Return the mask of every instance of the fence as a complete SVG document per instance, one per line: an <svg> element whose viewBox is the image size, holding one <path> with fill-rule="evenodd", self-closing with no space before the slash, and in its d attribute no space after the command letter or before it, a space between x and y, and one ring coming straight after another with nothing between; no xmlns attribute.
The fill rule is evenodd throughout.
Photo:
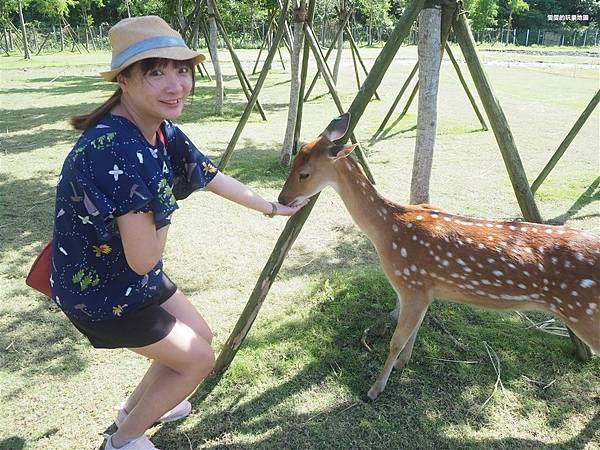
<svg viewBox="0 0 600 450"><path fill-rule="evenodd" d="M65 22L62 26L44 27L26 23L27 42L31 53L35 55L41 52L72 51L86 52L99 49L108 50L110 46L106 35L110 26L105 23L94 26L72 26ZM573 46L577 47L598 46L600 42L599 30L591 27L578 30L558 29L488 29L473 33L477 43L493 45L497 44L527 46L537 45L548 46ZM382 45L388 38L393 28L389 26L371 27L351 21L349 25L352 35L358 45ZM244 28L230 37L235 48L257 48L261 46L264 36L269 29L266 21L255 27ZM0 37L0 50L6 53L23 51L23 40L21 30L10 23L3 31L3 39ZM339 26L335 21L315 18L314 29L323 46L330 46ZM418 31L415 25L407 38L407 44L416 44L418 39ZM200 46L206 46L202 38L196 40ZM218 43L223 48L223 41Z"/></svg>

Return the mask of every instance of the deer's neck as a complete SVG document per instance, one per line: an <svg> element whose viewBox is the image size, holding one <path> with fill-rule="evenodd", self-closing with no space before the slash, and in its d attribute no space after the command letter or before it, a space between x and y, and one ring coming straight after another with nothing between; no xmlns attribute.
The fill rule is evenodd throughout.
<svg viewBox="0 0 600 450"><path fill-rule="evenodd" d="M393 209L399 208L380 195L365 175L359 165L352 158L348 157L336 162L337 182L335 188L357 226L376 244L382 236L382 226L388 221L391 226Z"/></svg>

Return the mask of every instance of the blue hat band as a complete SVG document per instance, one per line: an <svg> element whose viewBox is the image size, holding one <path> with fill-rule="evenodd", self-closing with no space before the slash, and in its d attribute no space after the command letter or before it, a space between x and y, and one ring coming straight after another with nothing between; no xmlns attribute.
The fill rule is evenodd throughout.
<svg viewBox="0 0 600 450"><path fill-rule="evenodd" d="M141 53L152 49L174 47L183 47L187 48L187 45L181 37L159 36L140 41L128 47L112 59L111 70L116 69L129 59Z"/></svg>

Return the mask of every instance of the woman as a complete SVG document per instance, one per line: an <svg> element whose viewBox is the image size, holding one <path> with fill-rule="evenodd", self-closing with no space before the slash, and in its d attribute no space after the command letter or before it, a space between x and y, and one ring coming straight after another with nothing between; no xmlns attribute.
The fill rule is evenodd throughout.
<svg viewBox="0 0 600 450"><path fill-rule="evenodd" d="M180 35L157 16L123 19L108 32L113 49L111 70L101 73L106 80L118 82L118 89L108 101L92 113L72 118L73 127L84 132L66 159L58 182L53 247L51 281L53 298L69 319L97 348L127 348L152 360L151 367L119 411L115 423L119 429L108 438L105 449L155 449L144 433L154 422L176 420L189 414L191 406L186 399L213 368L212 333L206 322L185 296L163 272L162 255L168 234L171 215L178 207L177 201L202 188L266 215L292 215L304 205L293 207L268 202L237 181L221 173L171 121L181 114L184 102L194 85L194 67L205 58L186 46Z"/></svg>

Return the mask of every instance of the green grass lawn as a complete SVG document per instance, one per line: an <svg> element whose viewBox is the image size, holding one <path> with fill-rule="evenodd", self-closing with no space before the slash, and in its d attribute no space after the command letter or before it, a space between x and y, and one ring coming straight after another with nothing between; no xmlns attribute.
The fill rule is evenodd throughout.
<svg viewBox="0 0 600 450"><path fill-rule="evenodd" d="M371 385L387 354L390 328L379 327L369 341L372 352L359 343L363 330L385 319L395 303L395 294L380 271L371 242L355 228L336 193L324 191L288 257L244 345L220 383L209 394L200 389L191 416L183 422L153 428L149 433L159 449L600 449L600 358L583 363L576 358L569 339L530 329L528 321L513 313L498 313L438 301L432 306L420 331L410 364L400 373L393 373L385 391L375 403L363 404L358 399ZM115 89L97 75L109 63L109 52L80 55L72 53L43 55L27 62L17 57L0 57L0 346L0 449L97 449L115 414L114 408L133 389L149 362L125 350L95 351L51 302L26 287L23 280L33 259L51 235L55 181L63 160L78 135L66 126L70 115L91 110ZM167 271L207 319L215 334L217 353L231 331L285 223L285 218L267 219L207 193L197 193L179 204L164 258ZM529 181L533 181L599 87L597 49L591 55L502 53L481 51L489 78L510 123ZM450 62L444 61L440 83L439 120L431 190L432 203L449 211L495 218L521 218L520 212L492 132L482 132ZM396 119L406 100L402 99L382 138L372 137L416 60L416 47L402 47L378 91L383 100L370 103L355 133L366 147L379 191L401 203L408 200L416 127L416 101L401 122ZM599 114L596 110L536 195L544 219L600 233ZM287 174L277 163L287 115L289 76L276 59L260 97L269 121L253 113L226 171L271 200L276 198ZM224 151L246 103L228 55L223 54L226 77L226 105L223 117L213 115L213 84L199 78L195 95L178 122L184 131L216 162ZM337 113L320 80L305 108L301 140L313 139ZM338 85L343 104L348 107L357 91L350 53L346 52ZM497 377L485 346L498 354L503 388L494 389ZM249 73L258 51L244 49L239 55ZM366 65L373 65L379 49L363 49ZM536 322L547 318L541 314L529 315ZM448 334L463 343L459 347Z"/></svg>

